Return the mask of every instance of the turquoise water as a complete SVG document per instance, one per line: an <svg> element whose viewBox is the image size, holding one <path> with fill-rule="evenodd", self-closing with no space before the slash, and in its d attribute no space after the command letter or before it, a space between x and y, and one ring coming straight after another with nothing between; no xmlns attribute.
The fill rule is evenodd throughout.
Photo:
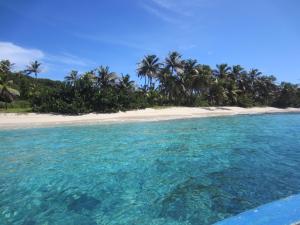
<svg viewBox="0 0 300 225"><path fill-rule="evenodd" d="M279 114L277 115L241 116L140 123L29 129L0 131L0 224L41 225L70 224L131 224L199 224L203 225L212 223L268 202L300 192L300 114Z"/></svg>

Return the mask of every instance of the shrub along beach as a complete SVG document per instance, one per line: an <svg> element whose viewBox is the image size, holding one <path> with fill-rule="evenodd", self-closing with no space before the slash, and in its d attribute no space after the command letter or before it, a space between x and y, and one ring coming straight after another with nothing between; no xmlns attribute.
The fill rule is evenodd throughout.
<svg viewBox="0 0 300 225"><path fill-rule="evenodd" d="M252 107L270 106L282 108L291 107L300 107L300 85L284 82L277 84L275 76L263 74L256 69L246 70L240 65L230 66L226 64L219 64L214 69L207 65L200 64L194 59L185 59L177 52L171 52L164 60L160 60L156 55L147 55L138 63L137 74L142 80L143 85L138 85L127 75L119 75L110 71L109 67L102 66L82 74L77 71L72 71L66 76L64 81L56 81L38 78L42 64L36 61L32 63L23 71L13 72L13 63L7 60L1 60L0 65L0 112L34 112L68 114L79 114L95 112L103 113L142 109L149 107L166 106L204 107L227 106Z"/></svg>

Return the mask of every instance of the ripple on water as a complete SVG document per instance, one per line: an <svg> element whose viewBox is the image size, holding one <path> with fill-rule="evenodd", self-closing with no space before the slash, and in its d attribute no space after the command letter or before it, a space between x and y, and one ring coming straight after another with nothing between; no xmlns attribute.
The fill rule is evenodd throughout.
<svg viewBox="0 0 300 225"><path fill-rule="evenodd" d="M265 203L300 192L300 114L295 114L276 115L244 116L181 120L158 122L48 128L7 131L0 131L0 224L18 224L23 225L44 224L158 224L209 224Z"/></svg>

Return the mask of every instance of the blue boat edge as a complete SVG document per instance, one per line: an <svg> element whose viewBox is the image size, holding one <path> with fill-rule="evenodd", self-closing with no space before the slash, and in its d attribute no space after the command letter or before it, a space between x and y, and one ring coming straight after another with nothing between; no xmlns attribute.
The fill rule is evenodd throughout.
<svg viewBox="0 0 300 225"><path fill-rule="evenodd" d="M293 195L283 199L272 202L244 212L232 217L225 219L214 224L215 225L296 225L300 224L300 194L296 194L298 195Z"/></svg>

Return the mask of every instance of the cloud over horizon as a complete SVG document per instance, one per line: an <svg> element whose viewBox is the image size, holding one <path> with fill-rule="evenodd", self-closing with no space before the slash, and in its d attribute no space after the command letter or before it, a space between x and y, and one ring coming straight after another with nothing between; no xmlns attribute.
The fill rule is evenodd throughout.
<svg viewBox="0 0 300 225"><path fill-rule="evenodd" d="M11 42L0 42L0 60L9 60L13 63L14 63L17 69L19 69L27 65L31 62L35 60L40 60L44 59L45 55L44 52L38 49L30 48L25 48L15 44Z"/></svg>
<svg viewBox="0 0 300 225"><path fill-rule="evenodd" d="M14 70L22 70L30 63L36 60L42 62L43 66L43 71L46 72L52 71L56 71L56 69L61 67L61 65L68 66L71 70L73 67L77 67L77 69L80 69L94 65L94 62L87 59L83 59L69 53L64 52L59 54L52 54L46 53L40 49L30 48L23 47L18 45L11 42L4 42L0 41L0 60L10 60L14 65Z"/></svg>

